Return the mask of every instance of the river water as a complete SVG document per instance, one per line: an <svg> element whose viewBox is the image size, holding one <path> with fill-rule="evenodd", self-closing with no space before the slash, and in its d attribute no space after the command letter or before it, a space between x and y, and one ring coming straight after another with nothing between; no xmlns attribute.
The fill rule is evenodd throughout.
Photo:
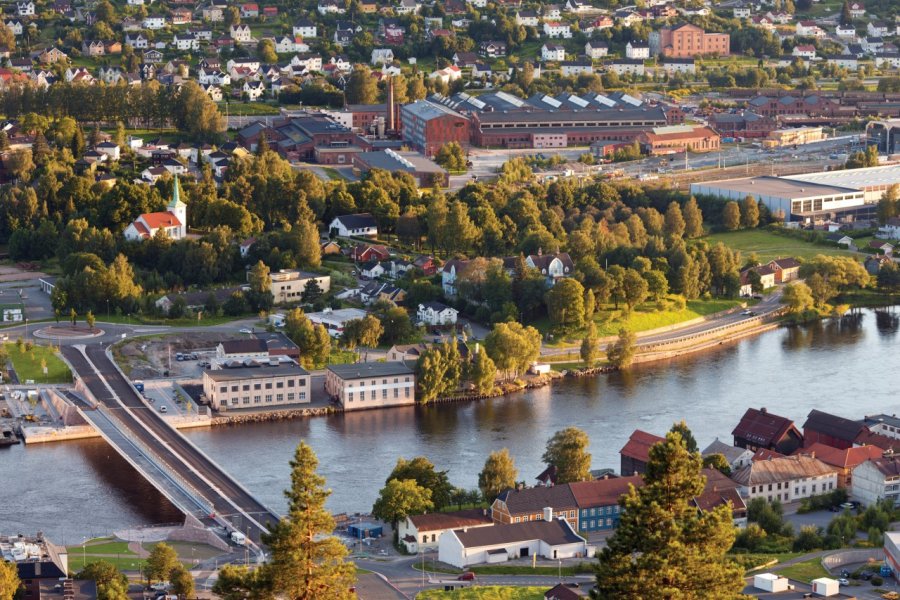
<svg viewBox="0 0 900 600"><path fill-rule="evenodd" d="M253 424L186 431L187 436L268 505L283 513L286 505L281 491L288 483L288 462L298 441L304 439L318 454L321 470L333 492L328 505L334 512L368 511L398 457L428 456L457 485L473 489L487 453L498 448L509 447L520 471L519 478L530 482L543 468L540 457L546 440L557 430L574 424L590 434L594 468L619 467L619 450L636 427L661 435L676 421L685 419L702 447L719 437L729 441L731 431L747 407L762 407L791 418L801 427L810 409L817 408L855 419L875 412L900 413L898 334L898 318L885 311L864 310L858 315L801 328L779 329L714 351L647 366L626 373L559 382L551 386L508 397L472 403L380 410L285 422ZM98 535L129 526L178 521L180 514L100 439L0 450L0 533L43 532L66 544L78 544L83 536Z"/></svg>

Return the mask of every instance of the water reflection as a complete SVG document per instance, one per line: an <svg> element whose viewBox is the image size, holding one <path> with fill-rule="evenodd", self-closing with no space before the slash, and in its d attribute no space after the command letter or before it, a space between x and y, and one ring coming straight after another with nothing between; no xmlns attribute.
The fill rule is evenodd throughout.
<svg viewBox="0 0 900 600"><path fill-rule="evenodd" d="M892 336L897 333L898 329L900 326L900 316L893 310L875 309L876 326L879 333L886 336Z"/></svg>

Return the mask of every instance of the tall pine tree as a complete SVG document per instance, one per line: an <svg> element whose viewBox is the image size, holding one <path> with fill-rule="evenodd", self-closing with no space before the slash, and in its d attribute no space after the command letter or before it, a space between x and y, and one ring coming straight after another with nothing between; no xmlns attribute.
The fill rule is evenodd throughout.
<svg viewBox="0 0 900 600"><path fill-rule="evenodd" d="M690 501L704 492L705 478L701 473L702 461L699 452L689 452L677 431L669 431L665 441L651 447L643 485L639 490L633 487L618 502L623 511L619 526L600 555L596 571L597 587L590 593L593 599L636 598L695 600L721 600L738 598L744 585L741 569L724 557L736 538L730 506L723 505L701 514Z"/></svg>
<svg viewBox="0 0 900 600"><path fill-rule="evenodd" d="M325 508L325 502L331 492L325 488L325 479L317 473L318 459L310 446L301 441L291 462L291 487L284 492L288 500L288 513L264 539L271 552L271 561L263 568L269 571L275 595L293 600L316 600L327 598L338 600L356 598L355 592L350 591L355 579L354 564L346 562L347 548L332 534L335 525L333 517Z"/></svg>

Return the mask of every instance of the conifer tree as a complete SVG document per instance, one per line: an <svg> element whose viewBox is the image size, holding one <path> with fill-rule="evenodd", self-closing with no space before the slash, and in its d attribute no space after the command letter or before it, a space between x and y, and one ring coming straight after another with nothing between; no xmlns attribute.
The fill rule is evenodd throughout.
<svg viewBox="0 0 900 600"><path fill-rule="evenodd" d="M741 568L726 559L726 553L734 543L735 533L730 506L724 505L700 514L691 501L703 492L705 484L700 453L688 451L678 431L670 431L664 441L651 447L643 486L638 489L633 487L619 500L622 516L618 527L599 556L596 572L597 587L590 593L593 599L636 598L719 600L738 598L744 585Z"/></svg>
<svg viewBox="0 0 900 600"><path fill-rule="evenodd" d="M347 548L332 534L335 525L333 517L325 508L325 502L331 492L325 488L325 479L317 473L318 459L310 446L301 441L291 462L291 487L284 492L288 500L288 513L279 523L273 526L263 540L271 552L271 561L264 567L270 576L273 590L277 596L298 600L316 600L327 598L338 600L355 598L355 593L350 591L355 579L354 564L346 562Z"/></svg>

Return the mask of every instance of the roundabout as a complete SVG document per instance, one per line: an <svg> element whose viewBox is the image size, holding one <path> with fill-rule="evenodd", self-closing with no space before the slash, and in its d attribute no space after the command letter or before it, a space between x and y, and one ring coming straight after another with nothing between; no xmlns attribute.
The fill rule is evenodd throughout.
<svg viewBox="0 0 900 600"><path fill-rule="evenodd" d="M105 331L96 327L91 328L86 326L56 325L53 325L36 330L33 334L37 338L52 340L55 339L60 340L64 339L67 340L90 339L103 336Z"/></svg>

